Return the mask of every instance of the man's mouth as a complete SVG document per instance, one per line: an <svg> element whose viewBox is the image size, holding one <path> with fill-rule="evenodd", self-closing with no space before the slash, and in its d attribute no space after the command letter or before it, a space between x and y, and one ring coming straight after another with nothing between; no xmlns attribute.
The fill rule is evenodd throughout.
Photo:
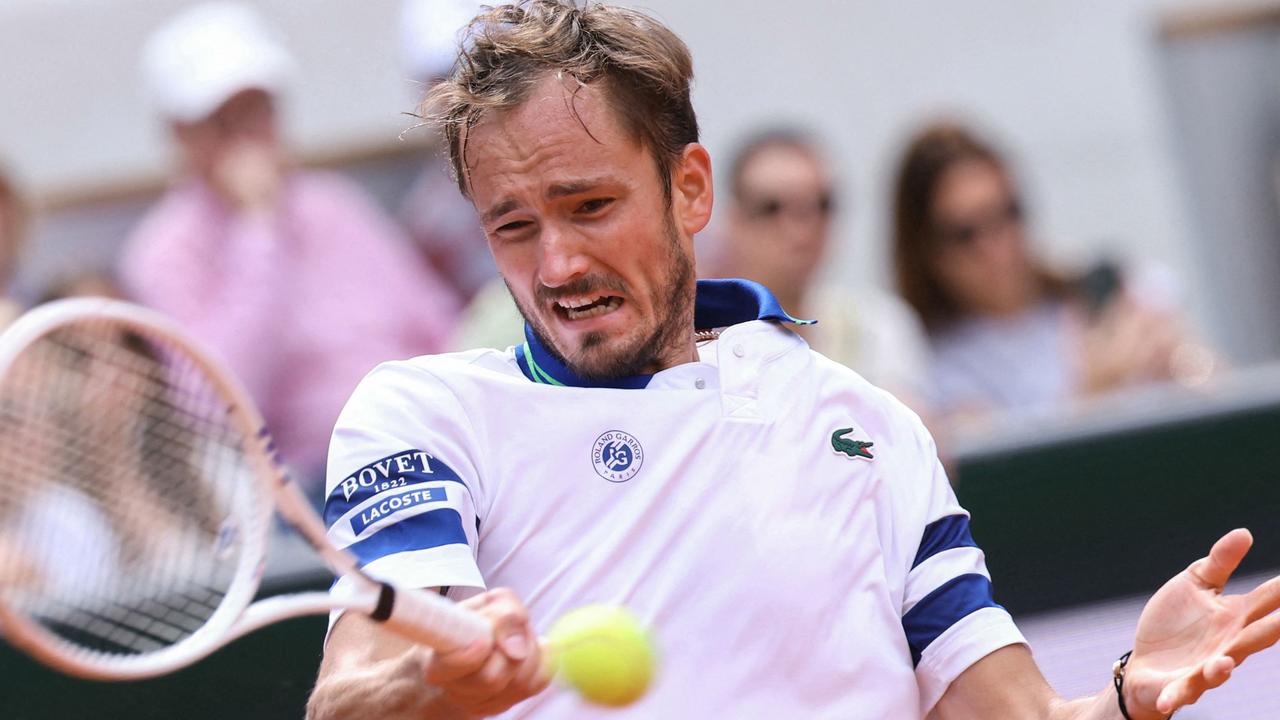
<svg viewBox="0 0 1280 720"><path fill-rule="evenodd" d="M593 296L583 296L568 298L563 298L552 304L556 312L569 321L586 319L606 314L619 308L623 302L622 297L607 295L597 295Z"/></svg>

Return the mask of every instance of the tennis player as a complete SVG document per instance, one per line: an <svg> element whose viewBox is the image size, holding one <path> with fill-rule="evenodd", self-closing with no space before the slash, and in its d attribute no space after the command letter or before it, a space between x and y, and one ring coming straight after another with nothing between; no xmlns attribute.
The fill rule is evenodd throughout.
<svg viewBox="0 0 1280 720"><path fill-rule="evenodd" d="M1228 534L1150 599L1116 683L1083 700L1065 701L1049 688L1009 615L993 600L990 578L926 432L909 410L850 371L809 350L767 289L746 281L694 282L692 242L712 213L712 171L690 101L691 57L681 40L654 19L625 8L534 0L487 11L472 23L453 75L429 94L430 116L442 124L461 189L477 209L494 258L527 322L526 343L505 352L476 351L383 364L363 381L339 419L330 451L326 518L334 541L351 549L373 575L450 594L493 620L493 638L445 655L410 646L352 613L335 620L309 710L311 718L595 718L600 713L569 693L546 693L537 636L562 612L592 602L624 603L652 627L663 658L654 688L618 718L1050 718L1155 720L1222 684L1241 661L1280 637L1280 579L1237 597L1221 591L1252 542L1246 530Z"/></svg>

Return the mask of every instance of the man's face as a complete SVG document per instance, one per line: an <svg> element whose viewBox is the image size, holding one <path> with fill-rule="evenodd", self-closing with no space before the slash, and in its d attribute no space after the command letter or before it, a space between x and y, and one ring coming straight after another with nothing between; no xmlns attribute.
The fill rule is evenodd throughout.
<svg viewBox="0 0 1280 720"><path fill-rule="evenodd" d="M469 187L497 265L521 312L544 344L574 371L588 378L605 378L653 372L692 359L692 310L694 287L692 235L706 225L712 207L710 162L700 145L688 145L672 173L672 201L668 203L654 158L623 127L600 89L548 74L519 107L483 118L470 132L466 143Z"/></svg>
<svg viewBox="0 0 1280 720"><path fill-rule="evenodd" d="M198 175L211 178L218 164L231 152L245 145L251 145L274 152L278 144L276 116L272 97L263 90L249 89L233 95L208 117L195 122L174 124L174 132L189 168Z"/></svg>

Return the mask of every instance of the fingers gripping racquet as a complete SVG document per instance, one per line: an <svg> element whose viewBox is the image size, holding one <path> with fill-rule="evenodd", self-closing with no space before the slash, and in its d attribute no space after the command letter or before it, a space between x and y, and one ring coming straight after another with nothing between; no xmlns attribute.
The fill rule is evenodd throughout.
<svg viewBox="0 0 1280 720"><path fill-rule="evenodd" d="M127 303L75 298L36 308L0 335L0 631L7 640L55 669L93 679L135 679L163 674L195 662L243 634L281 619L345 608L363 612L415 642L445 651L460 647L492 632L487 620L429 592L397 590L363 575L353 557L329 544L323 524L278 465L261 418L236 379L164 317ZM335 573L350 578L358 590L342 600L323 592L279 596L253 603L263 568L273 508L317 551Z"/></svg>

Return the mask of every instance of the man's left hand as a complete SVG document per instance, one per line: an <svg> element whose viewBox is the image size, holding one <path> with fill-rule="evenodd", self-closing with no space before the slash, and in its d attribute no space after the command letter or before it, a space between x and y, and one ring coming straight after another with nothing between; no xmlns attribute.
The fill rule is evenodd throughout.
<svg viewBox="0 0 1280 720"><path fill-rule="evenodd" d="M1139 620L1132 657L1125 672L1124 689L1129 713L1134 720L1163 719L1179 708L1195 703L1203 693L1224 683L1232 673L1249 656L1275 644L1280 637L1280 615L1273 612L1280 608L1280 577L1273 578L1244 595L1224 595L1223 588L1252 545L1252 535L1245 529L1236 529L1217 541L1207 557L1198 560L1163 586L1146 605Z"/></svg>

